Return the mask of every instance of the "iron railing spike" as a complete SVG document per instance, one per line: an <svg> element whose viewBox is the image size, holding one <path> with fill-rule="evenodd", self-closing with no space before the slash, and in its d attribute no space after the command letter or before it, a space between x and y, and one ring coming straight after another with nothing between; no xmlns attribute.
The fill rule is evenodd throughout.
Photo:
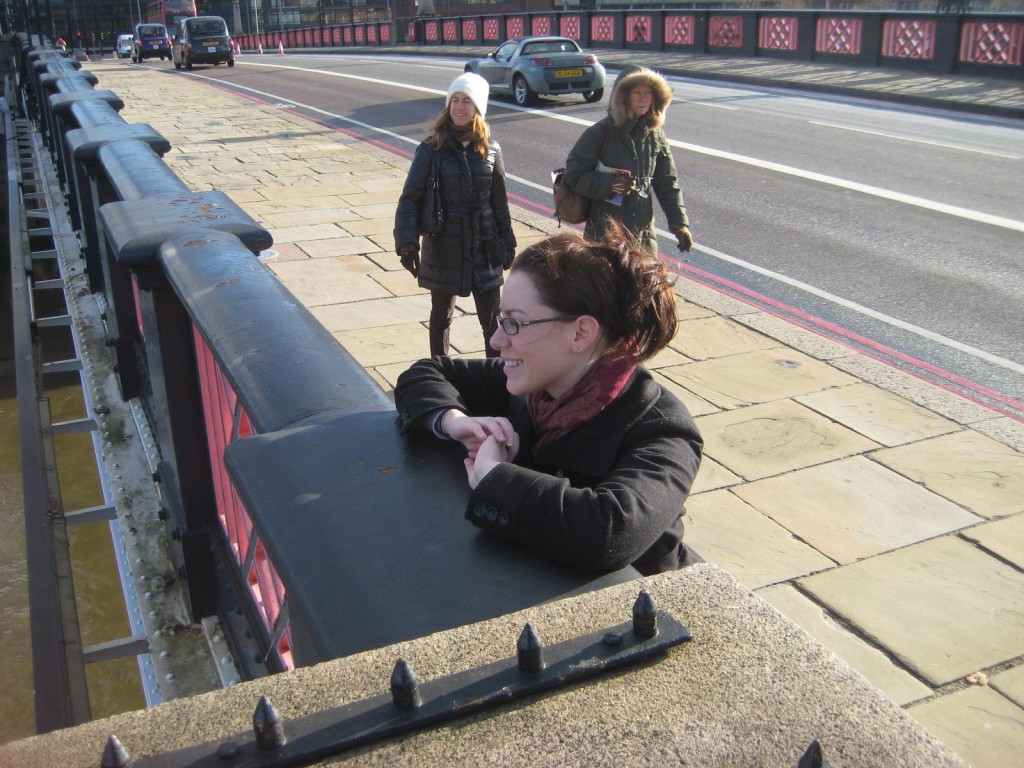
<svg viewBox="0 0 1024 768"><path fill-rule="evenodd" d="M282 719L274 706L266 696L261 696L253 715L253 727L257 749L264 750L276 750L283 746L287 740L285 734Z"/></svg>
<svg viewBox="0 0 1024 768"><path fill-rule="evenodd" d="M633 631L637 638L646 639L654 637L658 632L656 607L651 593L647 590L641 590L633 606Z"/></svg>
<svg viewBox="0 0 1024 768"><path fill-rule="evenodd" d="M533 674L542 671L545 666L543 655L543 646L542 642L530 623L527 623L521 633L517 643L518 666L521 672Z"/></svg>
<svg viewBox="0 0 1024 768"><path fill-rule="evenodd" d="M131 768L131 758L127 751L116 736L112 734L109 738L105 745L101 761L101 768Z"/></svg>
<svg viewBox="0 0 1024 768"><path fill-rule="evenodd" d="M818 739L812 740L807 749L797 764L796 768L832 768L831 763L825 758L823 749Z"/></svg>
<svg viewBox="0 0 1024 768"><path fill-rule="evenodd" d="M417 677L408 662L403 658L399 658L396 663L392 674L390 684L393 703L396 708L402 711L411 711L421 706L422 702Z"/></svg>

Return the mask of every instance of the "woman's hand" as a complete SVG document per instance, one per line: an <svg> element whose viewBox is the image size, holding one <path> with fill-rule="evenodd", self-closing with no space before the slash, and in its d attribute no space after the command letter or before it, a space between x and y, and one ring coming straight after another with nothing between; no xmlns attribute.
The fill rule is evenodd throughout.
<svg viewBox="0 0 1024 768"><path fill-rule="evenodd" d="M475 490L478 485L489 472L501 463L511 460L506 444L499 443L495 436L491 435L486 438L479 446L475 453L464 461L470 487Z"/></svg>
<svg viewBox="0 0 1024 768"><path fill-rule="evenodd" d="M470 459L476 458L478 450L489 437L505 451L503 460L513 461L518 451L519 438L509 420L503 417L473 417L455 409L448 409L438 425L445 435L460 442L466 447Z"/></svg>
<svg viewBox="0 0 1024 768"><path fill-rule="evenodd" d="M416 244L406 244L399 247L397 250L402 266L411 273L413 277L418 277L420 264L419 251L419 246Z"/></svg>

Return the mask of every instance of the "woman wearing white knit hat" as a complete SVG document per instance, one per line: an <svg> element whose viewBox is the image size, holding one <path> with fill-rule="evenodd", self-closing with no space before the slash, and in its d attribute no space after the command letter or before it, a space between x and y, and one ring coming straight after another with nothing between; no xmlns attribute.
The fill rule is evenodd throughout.
<svg viewBox="0 0 1024 768"><path fill-rule="evenodd" d="M483 335L486 356L498 355L487 343L496 329L503 272L509 268L517 245L512 229L505 183L503 159L498 143L491 139L489 127L485 120L489 88L482 76L466 72L455 79L448 90L445 107L429 128L429 135L416 150L396 212L394 233L395 247L403 265L431 295L429 329L430 355L448 355L449 335L457 297L473 295ZM420 215L429 190L432 162L436 164L443 211L443 226L438 234L423 234Z"/></svg>

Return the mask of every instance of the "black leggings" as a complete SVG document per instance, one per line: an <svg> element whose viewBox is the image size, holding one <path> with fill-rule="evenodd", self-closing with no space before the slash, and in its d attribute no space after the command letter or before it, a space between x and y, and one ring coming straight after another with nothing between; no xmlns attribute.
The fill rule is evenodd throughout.
<svg viewBox="0 0 1024 768"><path fill-rule="evenodd" d="M455 295L437 291L431 291L431 311L429 321L430 356L448 355L450 330L457 298ZM497 328L500 299L500 291L498 287L483 291L473 290L473 296L477 311L477 315L483 333L485 353L488 358L498 356L498 351L490 348L489 341Z"/></svg>

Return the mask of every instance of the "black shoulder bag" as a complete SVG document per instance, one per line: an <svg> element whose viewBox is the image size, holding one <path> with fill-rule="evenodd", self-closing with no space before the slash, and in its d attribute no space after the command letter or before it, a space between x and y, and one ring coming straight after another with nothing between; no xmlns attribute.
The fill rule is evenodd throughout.
<svg viewBox="0 0 1024 768"><path fill-rule="evenodd" d="M440 150L431 150L431 163L429 176L421 208L419 227L420 235L436 235L442 231L444 224L444 211L439 178Z"/></svg>

